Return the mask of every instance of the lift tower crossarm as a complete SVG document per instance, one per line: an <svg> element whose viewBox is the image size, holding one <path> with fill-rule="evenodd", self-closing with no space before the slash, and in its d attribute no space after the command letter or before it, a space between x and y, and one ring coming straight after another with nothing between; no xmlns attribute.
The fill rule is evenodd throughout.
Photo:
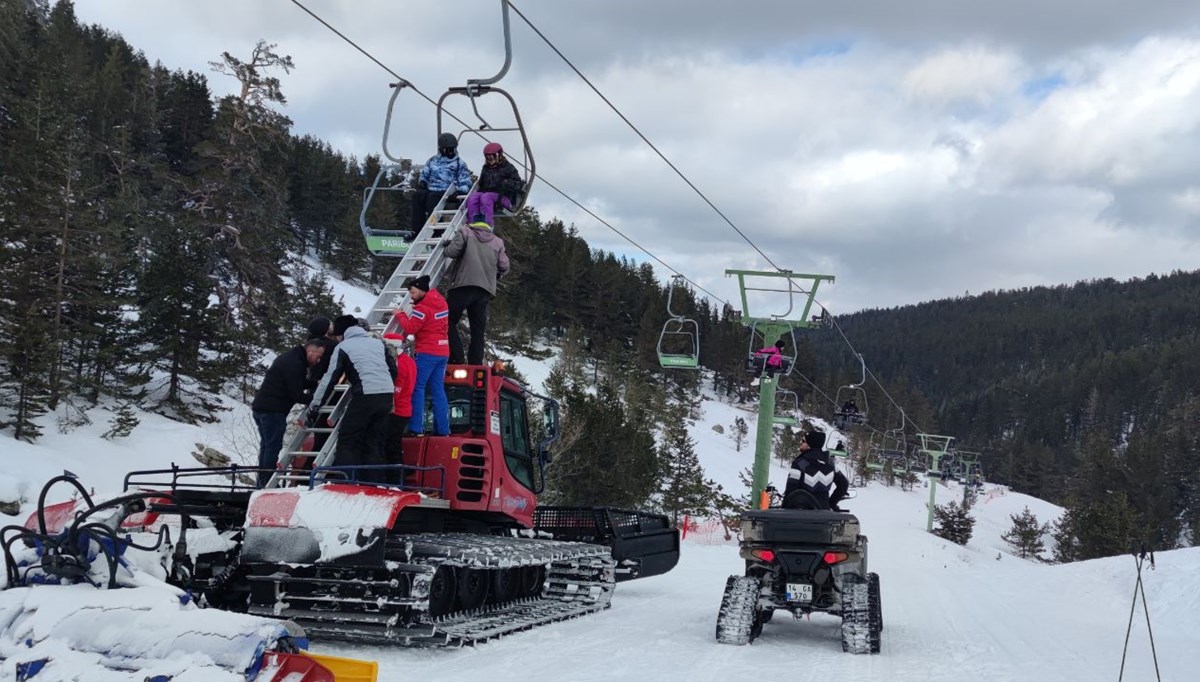
<svg viewBox="0 0 1200 682"><path fill-rule="evenodd" d="M939 461L950 452L954 437L934 434L918 433L917 436L920 441L920 451L929 457L929 464L927 475L929 477L930 497L928 508L927 525L927 531L932 533L933 527L934 511L936 504L936 490L938 481L941 477L941 472L939 468Z"/></svg>

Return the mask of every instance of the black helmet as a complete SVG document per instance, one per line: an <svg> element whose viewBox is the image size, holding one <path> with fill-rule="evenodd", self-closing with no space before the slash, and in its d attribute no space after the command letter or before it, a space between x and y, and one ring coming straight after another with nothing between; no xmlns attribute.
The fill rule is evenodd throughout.
<svg viewBox="0 0 1200 682"><path fill-rule="evenodd" d="M441 133L438 138L438 149L447 148L456 148L458 145L458 141L455 135L451 133Z"/></svg>

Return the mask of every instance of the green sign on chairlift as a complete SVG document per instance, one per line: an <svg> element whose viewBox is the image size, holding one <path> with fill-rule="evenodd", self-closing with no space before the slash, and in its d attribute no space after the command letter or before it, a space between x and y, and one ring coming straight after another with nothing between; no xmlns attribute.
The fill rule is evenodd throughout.
<svg viewBox="0 0 1200 682"><path fill-rule="evenodd" d="M660 366L670 368L685 368L694 369L698 367L699 361L698 357L687 355L677 355L659 354Z"/></svg>
<svg viewBox="0 0 1200 682"><path fill-rule="evenodd" d="M410 244L400 237L394 236L367 235L365 238L368 250L377 255L404 255L409 251Z"/></svg>

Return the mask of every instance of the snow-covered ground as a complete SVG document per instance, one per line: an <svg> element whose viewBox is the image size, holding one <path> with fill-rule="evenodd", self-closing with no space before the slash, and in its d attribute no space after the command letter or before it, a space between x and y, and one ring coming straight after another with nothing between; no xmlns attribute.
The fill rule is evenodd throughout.
<svg viewBox="0 0 1200 682"><path fill-rule="evenodd" d="M859 517L870 540L870 565L881 577L886 627L880 656L852 656L841 652L838 619L820 614L802 621L777 617L752 646L732 647L715 644L715 619L726 577L742 569L736 546L710 527L685 539L679 567L666 575L619 585L610 611L538 629L464 651L425 651L332 645L330 652L380 661L383 680L403 678L453 680L518 677L527 680L685 679L722 681L761 674L799 680L976 680L1065 681L1115 679L1119 668L1135 577L1133 558L1119 557L1056 567L1013 557L999 536L1010 526L1010 516L1027 506L1043 521L1055 519L1062 509L1041 500L990 485L975 507L976 532L968 546L962 548L925 532L927 487L908 492L875 483L845 504ZM1163 680L1193 680L1200 662L1200 547L1158 554L1157 568L1144 576ZM705 470L729 490L739 490L737 473L752 463L752 446L736 452L730 437L712 432L712 424L727 426L739 415L752 423L753 414L709 399L693 432ZM1150 646L1139 606L1126 664L1126 680L1154 680ZM938 488L939 502L959 497L960 488ZM781 483L786 470L774 464L771 479Z"/></svg>
<svg viewBox="0 0 1200 682"><path fill-rule="evenodd" d="M800 680L1097 680L1117 678L1135 578L1133 558L1122 557L1058 566L1035 563L1012 556L999 536L1026 505L1043 521L1053 520L1062 510L1041 500L991 487L978 499L975 538L964 548L925 533L927 487L907 492L873 483L846 504L859 517L870 540L870 565L881 577L886 627L880 656L852 656L841 653L837 619L820 615L801 621L777 616L752 646L726 647L714 641L715 619L726 577L742 570L736 548L709 524L687 537L679 567L666 575L619 585L611 609L592 616L539 628L467 650L416 650L315 643L318 652L380 661L380 680L420 679L463 680L520 678L526 680L729 680L756 674ZM241 450L255 435L244 406L223 414L221 423L196 428L146 414L131 437L109 442L100 438L106 417L102 412L93 413L95 424L61 435L47 416L45 437L34 446L4 438L0 443L6 489L19 488L33 498L44 480L68 468L101 493L118 492L126 470L195 462L189 454L198 442ZM1157 568L1144 576L1163 680L1200 680L1200 547L1158 554ZM737 474L752 464L755 414L707 396L692 432L706 474L737 495L743 491ZM1154 680L1149 643L1139 607L1126 665L1126 680ZM540 389L552 363L517 356L516 365ZM348 310L371 305L372 295L335 282ZM749 434L741 452L736 451L728 430L738 415L748 420ZM960 488L938 488L939 502L961 496ZM770 479L779 486L784 482L785 469L773 462Z"/></svg>

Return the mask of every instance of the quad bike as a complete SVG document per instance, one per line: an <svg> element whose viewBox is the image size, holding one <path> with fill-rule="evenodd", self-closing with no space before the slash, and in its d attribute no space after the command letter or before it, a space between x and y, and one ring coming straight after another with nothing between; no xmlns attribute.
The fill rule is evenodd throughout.
<svg viewBox="0 0 1200 682"><path fill-rule="evenodd" d="M728 577L716 626L716 638L719 643L745 645L757 638L776 610L788 611L797 616L818 612L841 616L842 650L854 654L879 653L883 626L878 575L867 571L867 537L861 534L858 518L844 511L823 510L808 492L796 491L789 495L788 506L807 506L811 508L772 508L742 512L740 554L746 561L745 575Z"/></svg>

